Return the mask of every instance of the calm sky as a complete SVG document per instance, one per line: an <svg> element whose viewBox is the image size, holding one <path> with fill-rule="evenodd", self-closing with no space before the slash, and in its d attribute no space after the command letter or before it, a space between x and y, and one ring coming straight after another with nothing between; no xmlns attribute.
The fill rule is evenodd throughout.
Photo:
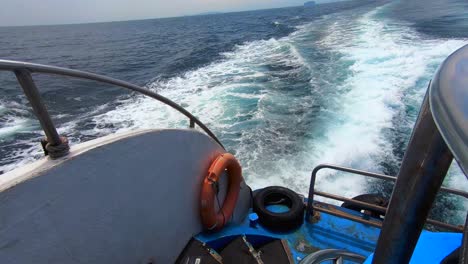
<svg viewBox="0 0 468 264"><path fill-rule="evenodd" d="M0 26L57 24L109 21L114 21L139 19L180 16L215 11L224 12L248 10L302 5L306 0L132 0L18 0L4 0L0 5ZM319 0L318 2L328 2L331 0Z"/></svg>

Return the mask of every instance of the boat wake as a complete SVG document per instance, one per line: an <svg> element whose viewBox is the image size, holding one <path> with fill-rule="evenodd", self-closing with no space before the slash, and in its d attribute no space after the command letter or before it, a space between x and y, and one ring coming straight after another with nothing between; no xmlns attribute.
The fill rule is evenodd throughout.
<svg viewBox="0 0 468 264"><path fill-rule="evenodd" d="M276 185L286 186L304 194L308 191L311 169L322 162L393 175L396 174L427 86L437 67L445 57L466 43L467 39L438 39L418 33L407 24L384 16L391 4L374 9L365 8L326 15L310 23L297 27L296 31L283 38L252 41L236 46L232 51L222 53L222 58L210 64L169 79L157 79L146 86L179 103L211 128L229 150L240 159L248 183L254 188ZM188 120L176 112L150 99L139 96L120 97L112 106L102 106L93 112L83 115L88 121L82 134L96 137L114 132L145 128L188 126ZM377 185L359 176L323 171L317 181L317 189L350 197L375 190ZM22 143L31 145L11 155L11 162L1 166L0 171L7 171L28 161L25 157L38 153L37 144L30 140ZM5 138L13 132L32 129L29 121L22 119L0 120L8 125L0 130L0 137ZM445 184L467 190L468 186L457 166L453 165ZM468 206L447 198L441 205L457 203L455 208L444 213L447 217L457 215L460 220ZM61 124L60 130L64 135L77 130L77 121ZM3 103L0 111L6 111Z"/></svg>

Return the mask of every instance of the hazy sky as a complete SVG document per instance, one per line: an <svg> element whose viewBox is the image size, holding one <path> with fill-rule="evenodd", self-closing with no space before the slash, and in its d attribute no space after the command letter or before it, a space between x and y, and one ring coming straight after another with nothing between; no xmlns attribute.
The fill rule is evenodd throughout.
<svg viewBox="0 0 468 264"><path fill-rule="evenodd" d="M226 12L290 6L301 5L307 0L132 0L17 0L0 0L0 26L25 25L59 24L70 23L79 23L105 21L113 21L139 19L178 16L194 14L205 12L216 11ZM318 2L323 2L327 0L319 1Z"/></svg>

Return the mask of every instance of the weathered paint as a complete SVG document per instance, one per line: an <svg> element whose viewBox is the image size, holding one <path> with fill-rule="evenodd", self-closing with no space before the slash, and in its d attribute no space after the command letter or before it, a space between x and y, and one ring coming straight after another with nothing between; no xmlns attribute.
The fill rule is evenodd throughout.
<svg viewBox="0 0 468 264"><path fill-rule="evenodd" d="M374 251L380 230L374 227L324 213L320 213L316 218L316 223L304 223L300 228L293 232L285 233L277 233L264 228L259 223L254 227L250 226L248 217L240 225L229 225L219 232L215 233L202 233L197 235L196 238L206 243L214 248L220 248L226 244L235 237L244 233L252 244L261 244L273 238L286 239L296 262L303 258L309 254L322 249L332 248L339 249L345 249L365 256L369 256ZM336 208L352 214L357 214L346 209Z"/></svg>
<svg viewBox="0 0 468 264"><path fill-rule="evenodd" d="M343 249L369 257L365 263L371 263L373 254L380 234L380 229L369 225L363 224L328 214L324 213L315 212L314 221L307 223L305 222L300 228L293 232L285 233L277 233L264 228L259 224L253 227L250 224L248 217L240 224L236 225L229 225L219 232L215 233L199 233L196 238L212 247L216 249L222 248L236 237L240 235L246 235L247 239L255 246L264 244L272 239L283 239L287 241L295 262L297 263L306 256L319 250L326 249ZM461 245L462 233L454 233L423 231L422 235L417 244L415 252L410 263L438 263L456 248ZM328 205L335 208L332 210L339 210L345 213L368 219L369 217L357 212L336 206Z"/></svg>
<svg viewBox="0 0 468 264"><path fill-rule="evenodd" d="M324 213L314 212L316 214L313 221L309 223L304 222L302 226L294 232L284 233L273 232L264 228L259 223L254 227L251 226L248 218L238 225L229 225L219 232L215 233L200 233L195 237L199 240L206 243L215 249L223 248L227 244L236 237L240 235L246 235L247 239L255 246L264 244L272 239L283 239L287 241L296 264L306 256L319 250L326 249L343 249L369 257L365 263L371 263L371 259L377 243L380 232L379 228L345 219L340 217ZM456 248L461 245L462 233L450 233L423 231L423 235L418 243L414 256L410 263L437 263ZM336 206L328 205L341 212L368 219L370 217L360 213Z"/></svg>

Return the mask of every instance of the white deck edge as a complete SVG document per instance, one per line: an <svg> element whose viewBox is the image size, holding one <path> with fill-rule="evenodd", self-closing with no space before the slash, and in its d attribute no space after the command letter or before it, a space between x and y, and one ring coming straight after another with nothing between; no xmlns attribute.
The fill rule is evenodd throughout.
<svg viewBox="0 0 468 264"><path fill-rule="evenodd" d="M38 160L0 175L0 192L2 192L13 187L18 184L33 178L45 171L50 169L64 162L92 149L126 138L143 134L154 131L159 131L162 129L148 129L144 130L139 130L112 134L78 144L70 147L70 153L65 157L53 160L48 155Z"/></svg>

